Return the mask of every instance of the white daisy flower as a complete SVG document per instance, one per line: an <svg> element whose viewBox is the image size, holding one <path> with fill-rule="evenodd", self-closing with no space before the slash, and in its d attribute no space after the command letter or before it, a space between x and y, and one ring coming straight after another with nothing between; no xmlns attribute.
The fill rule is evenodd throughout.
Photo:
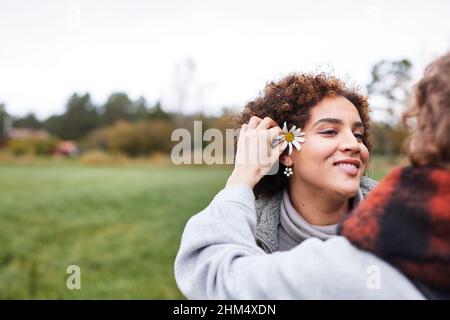
<svg viewBox="0 0 450 320"><path fill-rule="evenodd" d="M284 121L283 130L283 134L278 136L274 138L272 145L273 146L277 145L278 143L282 142L282 143L281 147L284 151L286 147L290 147L289 148L288 156L292 153L292 146L294 146L299 152L301 149L301 143L306 142L305 138L301 138L306 134L303 132L301 132L301 128L296 129L296 127L294 124L288 132L286 121L285 123Z"/></svg>

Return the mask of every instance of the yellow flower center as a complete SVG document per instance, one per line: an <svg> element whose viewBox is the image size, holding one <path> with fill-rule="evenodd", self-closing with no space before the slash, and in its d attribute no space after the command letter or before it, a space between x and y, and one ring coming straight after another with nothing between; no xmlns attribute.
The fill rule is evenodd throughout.
<svg viewBox="0 0 450 320"><path fill-rule="evenodd" d="M292 142L294 140L294 136L293 134L289 132L289 134L288 132L285 136L285 140L288 142Z"/></svg>

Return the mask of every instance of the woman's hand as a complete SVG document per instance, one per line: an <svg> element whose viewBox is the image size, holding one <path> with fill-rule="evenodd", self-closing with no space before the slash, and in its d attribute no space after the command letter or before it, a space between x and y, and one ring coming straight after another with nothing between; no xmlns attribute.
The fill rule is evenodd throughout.
<svg viewBox="0 0 450 320"><path fill-rule="evenodd" d="M257 184L264 175L266 175L276 162L283 151L279 143L272 149L272 140L277 136L283 133L282 129L278 125L274 120L268 117L262 119L253 115L248 124L242 124L237 143L237 148L234 169L228 180L226 185L246 184L252 188Z"/></svg>

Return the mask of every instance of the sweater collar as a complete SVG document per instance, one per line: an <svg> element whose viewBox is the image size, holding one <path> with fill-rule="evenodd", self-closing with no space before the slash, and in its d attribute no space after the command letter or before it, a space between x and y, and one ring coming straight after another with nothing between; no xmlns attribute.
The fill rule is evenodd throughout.
<svg viewBox="0 0 450 320"><path fill-rule="evenodd" d="M292 204L288 190L284 189L281 203L280 205L280 242L287 242L285 243L279 243L280 250L289 249L310 237L315 237L322 240L326 240L336 235L338 223L331 225L324 226L311 224L302 217L301 213L296 210ZM361 201L363 197L360 189L358 189L358 193L350 201L350 210ZM287 241L282 241L281 239L289 240ZM285 236L281 237L282 232Z"/></svg>

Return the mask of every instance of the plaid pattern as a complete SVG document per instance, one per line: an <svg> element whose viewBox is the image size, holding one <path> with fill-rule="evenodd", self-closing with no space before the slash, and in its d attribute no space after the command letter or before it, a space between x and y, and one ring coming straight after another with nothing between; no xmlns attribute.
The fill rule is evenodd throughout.
<svg viewBox="0 0 450 320"><path fill-rule="evenodd" d="M346 237L356 246L362 249L376 254L396 267L411 279L439 289L450 290L450 174L448 170L431 167L404 167L393 170L339 226L338 233Z"/></svg>

